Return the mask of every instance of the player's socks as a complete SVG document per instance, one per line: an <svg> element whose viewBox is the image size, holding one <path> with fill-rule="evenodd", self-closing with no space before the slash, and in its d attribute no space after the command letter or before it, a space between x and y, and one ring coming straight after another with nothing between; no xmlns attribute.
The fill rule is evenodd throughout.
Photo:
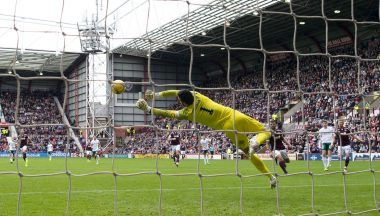
<svg viewBox="0 0 380 216"><path fill-rule="evenodd" d="M329 168L331 165L331 156L328 156L328 164L327 162Z"/></svg>
<svg viewBox="0 0 380 216"><path fill-rule="evenodd" d="M26 153L22 153L23 159L25 162L26 160Z"/></svg>
<svg viewBox="0 0 380 216"><path fill-rule="evenodd" d="M258 170L269 178L271 179L273 176L270 172L266 165L264 163L256 154L252 154L250 160Z"/></svg>
<svg viewBox="0 0 380 216"><path fill-rule="evenodd" d="M326 157L322 156L323 167L326 168L325 158Z"/></svg>
<svg viewBox="0 0 380 216"><path fill-rule="evenodd" d="M322 156L322 158L324 169L328 168L327 167L327 158L324 156Z"/></svg>
<svg viewBox="0 0 380 216"><path fill-rule="evenodd" d="M350 159L347 157L346 156L345 163L345 167L348 167Z"/></svg>
<svg viewBox="0 0 380 216"><path fill-rule="evenodd" d="M25 165L27 168L28 164L28 160L29 159L25 158Z"/></svg>
<svg viewBox="0 0 380 216"><path fill-rule="evenodd" d="M285 174L287 174L286 165L285 161L281 161L280 160L279 165Z"/></svg>

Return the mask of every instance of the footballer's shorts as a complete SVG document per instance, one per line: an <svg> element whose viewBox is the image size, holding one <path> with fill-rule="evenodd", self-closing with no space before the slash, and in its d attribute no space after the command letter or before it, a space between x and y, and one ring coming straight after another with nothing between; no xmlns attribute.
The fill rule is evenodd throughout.
<svg viewBox="0 0 380 216"><path fill-rule="evenodd" d="M22 152L26 152L27 150L27 146L25 145L22 147L21 148Z"/></svg>
<svg viewBox="0 0 380 216"><path fill-rule="evenodd" d="M9 150L10 155L11 154L15 154L16 152L16 150Z"/></svg>
<svg viewBox="0 0 380 216"><path fill-rule="evenodd" d="M341 155L343 151L345 154L350 154L352 151L351 146L349 145L345 146L338 146L338 154Z"/></svg>
<svg viewBox="0 0 380 216"><path fill-rule="evenodd" d="M257 143L260 145L264 144L266 140L270 139L271 133L266 130L265 126L258 121L238 111L233 111L235 110L230 109L230 111L227 115L224 124L221 128L216 128L214 129L231 130L236 130L239 132L243 132L245 133L225 132L228 138L230 138L233 143L243 150L249 148L249 142L246 132L250 132L255 134Z"/></svg>
<svg viewBox="0 0 380 216"><path fill-rule="evenodd" d="M173 153L177 153L175 152L180 151L180 145L172 145L171 148L171 152Z"/></svg>
<svg viewBox="0 0 380 216"><path fill-rule="evenodd" d="M203 155L208 154L209 151L207 150L202 150L202 154L205 154Z"/></svg>
<svg viewBox="0 0 380 216"><path fill-rule="evenodd" d="M323 150L327 151L332 149L330 149L331 143L322 143L322 150Z"/></svg>
<svg viewBox="0 0 380 216"><path fill-rule="evenodd" d="M280 156L284 159L286 163L289 163L290 161L288 156L286 150L276 150L274 151L275 157L276 159L279 155Z"/></svg>

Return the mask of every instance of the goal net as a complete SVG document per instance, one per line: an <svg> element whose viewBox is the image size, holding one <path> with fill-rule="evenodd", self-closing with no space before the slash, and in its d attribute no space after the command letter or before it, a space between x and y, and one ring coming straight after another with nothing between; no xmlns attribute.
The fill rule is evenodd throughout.
<svg viewBox="0 0 380 216"><path fill-rule="evenodd" d="M196 200L197 209L179 210L175 214L225 215L247 215L305 215L376 214L379 210L377 161L380 157L379 131L380 111L380 67L379 2L359 0L344 1L264 0L166 1L147 0L130 4L131 9L119 19L136 11L138 21L134 22L135 28L143 28L143 36L118 35L114 24L124 25L112 17L130 2L125 1L110 9L110 1L96 1L96 8L102 8L101 17L87 22L87 26L73 25L63 21L76 6L63 0L57 10L60 21L30 19L19 14L20 4L31 4L24 1L12 3L12 15L0 15L0 19L9 21L0 28L7 39L12 38L11 48L0 48L1 78L5 83L1 90L1 121L6 124L10 135L18 136L17 144L22 146L22 140L31 139L27 156L46 150L48 142L56 143L63 158L64 170L51 172L30 172L24 166L22 148L16 148L15 169L0 170L0 176L17 182L17 192L9 192L17 195L17 215L28 214L28 209L41 209L28 206L24 183L30 179L52 179L65 176L64 186L60 186L61 193L40 191L61 201L59 211L68 215L83 214L74 187L81 187L78 178L91 185L91 179L106 175L108 184L100 184L104 189L92 190L88 193L111 193L95 196L109 202L93 214L145 214L170 215L172 210L166 202L179 202L186 209L187 196ZM199 123L195 112L192 121L175 120L147 114L134 107L136 102L148 89L157 93L164 90L184 88L197 91L218 103L235 110L231 130L213 130ZM239 150L224 134L235 133L235 141L242 135L253 137L257 133L237 131L236 119L237 111L258 120L273 134L277 128L291 145L287 151L292 160L301 160L288 165L289 173L285 175L275 159L276 146L272 152L265 148L258 150L259 157L271 163L265 163L276 178L277 187L271 192L264 174L252 169L253 165L243 160L249 157ZM168 135L174 132L180 134L186 147L183 151L197 159L191 168L180 170L162 169L168 150ZM89 136L102 138L104 154L112 160L110 167L97 167L83 172L75 166L74 157L83 157L90 142ZM332 151L333 168L323 167L318 131L325 119L333 127L336 141ZM223 172L213 171L212 164L208 167L201 150L200 140L208 136L219 158L233 160ZM122 155L151 155L155 160L149 170L130 167L126 171L118 168ZM141 211L137 203L124 198L137 191L153 191L157 198L157 208ZM154 30L149 26L157 20L157 14L169 13L164 5L176 2L186 14ZM53 34L56 39L49 52L25 49L25 37L39 37L31 33L38 33L47 42ZM175 100L154 100L148 104L154 108L181 109ZM128 91L123 95L114 95L111 91L111 82L117 79L124 80ZM351 162L346 171L345 156L337 157L338 149L344 149L344 138L348 136L352 152L348 152ZM166 187L167 181L183 185L182 197L170 199L170 193L177 193L176 189ZM341 120L349 131L347 135L335 132ZM42 89L52 89L56 85L61 98L50 95ZM128 133L125 146L120 147L119 131ZM72 52L67 49L73 43L80 44L81 52ZM36 25L43 23L46 29L25 27L28 20ZM145 197L129 196L144 207ZM139 181L146 176L152 185L139 185ZM107 205L113 205L112 212L100 210ZM198 195L187 194L187 190L199 191ZM44 136L45 141L37 143L40 138L32 133ZM157 11L157 3L163 3L162 11ZM128 188L129 184L138 185L138 189ZM276 122L276 129L269 127L272 121ZM112 47L127 39L126 44ZM5 214L15 214L8 209ZM0 150L7 150L8 143ZM28 103L36 107L30 110ZM46 107L54 107L44 113Z"/></svg>

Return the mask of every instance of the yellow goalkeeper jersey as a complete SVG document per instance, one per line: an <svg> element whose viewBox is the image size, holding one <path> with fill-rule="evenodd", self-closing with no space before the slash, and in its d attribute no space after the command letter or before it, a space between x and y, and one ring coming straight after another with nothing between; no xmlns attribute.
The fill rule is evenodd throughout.
<svg viewBox="0 0 380 216"><path fill-rule="evenodd" d="M193 92L195 97L194 98L194 102L193 104L178 111L174 110L164 110L153 108L153 114L162 116L166 117L182 119L196 122L207 126L214 129L222 129L224 124L230 117L234 110L230 108L217 103L213 101L209 98L197 92ZM160 97L177 97L179 90L167 90L159 93ZM195 116L193 115L195 111Z"/></svg>
<svg viewBox="0 0 380 216"><path fill-rule="evenodd" d="M159 116L188 120L202 124L216 130L236 130L239 132L253 132L257 133L257 142L262 145L271 135L269 131L266 131L264 125L252 118L240 112L212 101L211 99L197 92L193 92L194 96L195 96L193 104L180 110L164 110L155 108L151 109L153 114ZM224 133L236 144L243 149L248 146L248 139L246 134L236 134L230 131ZM158 93L160 97L177 97L179 90L169 90Z"/></svg>

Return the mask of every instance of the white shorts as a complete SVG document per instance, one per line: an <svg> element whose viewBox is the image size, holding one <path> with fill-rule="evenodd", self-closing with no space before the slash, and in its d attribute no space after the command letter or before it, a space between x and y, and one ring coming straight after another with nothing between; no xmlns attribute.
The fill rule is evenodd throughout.
<svg viewBox="0 0 380 216"><path fill-rule="evenodd" d="M181 154L184 155L187 153L185 151L181 151Z"/></svg>
<svg viewBox="0 0 380 216"><path fill-rule="evenodd" d="M287 153L286 152L286 150L275 150L274 153L275 158L278 158L276 157L281 156L281 152Z"/></svg>
<svg viewBox="0 0 380 216"><path fill-rule="evenodd" d="M92 153L92 151L87 150L86 153L87 155L91 155Z"/></svg>
<svg viewBox="0 0 380 216"><path fill-rule="evenodd" d="M338 152L339 156L342 152L342 151L346 154L348 154L352 152L351 146L349 145L345 146L338 146Z"/></svg>
<svg viewBox="0 0 380 216"><path fill-rule="evenodd" d="M171 151L174 152L181 150L180 149L180 145L172 145L171 147Z"/></svg>
<svg viewBox="0 0 380 216"><path fill-rule="evenodd" d="M26 145L21 148L22 152L26 152L27 150L27 146Z"/></svg>

